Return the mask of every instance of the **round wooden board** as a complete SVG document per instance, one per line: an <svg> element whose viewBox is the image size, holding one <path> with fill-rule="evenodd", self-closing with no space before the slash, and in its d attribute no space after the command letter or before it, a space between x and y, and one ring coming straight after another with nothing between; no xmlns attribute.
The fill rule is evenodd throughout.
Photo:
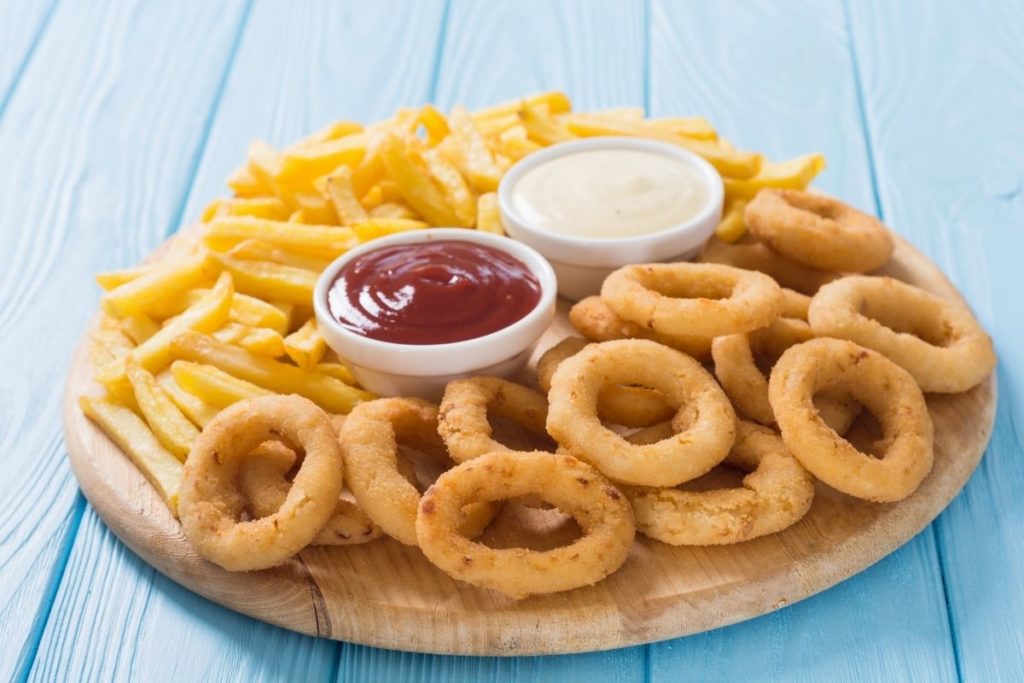
<svg viewBox="0 0 1024 683"><path fill-rule="evenodd" d="M935 428L935 467L916 493L898 504L874 504L856 500L819 484L813 508L801 522L779 534L732 546L699 548L671 547L640 536L623 568L596 586L518 601L455 581L431 565L418 550L387 538L359 546L308 549L282 567L253 573L230 573L197 557L156 492L119 449L78 409L77 396L96 392L84 339L76 351L65 392L65 433L72 466L86 497L113 532L138 555L172 580L221 605L272 624L311 635L400 650L473 655L521 655L566 653L616 648L697 633L761 615L817 593L861 571L901 546L933 520L962 488L979 461L992 431L996 401L995 375L965 394L927 397ZM905 241L897 240L896 255L886 272L948 298L960 296L939 270ZM563 312L538 346L537 353L573 332Z"/></svg>

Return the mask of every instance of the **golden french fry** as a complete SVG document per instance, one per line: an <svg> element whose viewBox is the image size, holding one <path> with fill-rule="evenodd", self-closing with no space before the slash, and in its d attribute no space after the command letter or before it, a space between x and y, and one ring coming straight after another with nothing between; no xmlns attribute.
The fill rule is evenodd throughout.
<svg viewBox="0 0 1024 683"><path fill-rule="evenodd" d="M203 238L205 243L215 250L224 251L245 240L256 240L321 258L333 258L345 252L355 244L352 231L347 228L327 225L314 225L293 223L248 217L227 217L216 219L208 224Z"/></svg>
<svg viewBox="0 0 1024 683"><path fill-rule="evenodd" d="M535 94L515 100L502 103L474 111L471 117L476 121L513 114L525 103L528 106L546 106L551 114L557 114L571 111L571 102L564 93L556 91L549 91Z"/></svg>
<svg viewBox="0 0 1024 683"><path fill-rule="evenodd" d="M368 216L365 208L358 201L352 183L352 169L347 166L342 166L326 178L325 185L326 193L333 205L339 221L343 225L348 225L366 220Z"/></svg>
<svg viewBox="0 0 1024 683"><path fill-rule="evenodd" d="M480 133L486 137L496 137L515 127L521 127L518 115L518 108L508 113L503 115L480 119L474 118L474 122Z"/></svg>
<svg viewBox="0 0 1024 683"><path fill-rule="evenodd" d="M718 139L717 132L705 118L699 117L683 117L652 119L650 124L674 134L697 139L713 141Z"/></svg>
<svg viewBox="0 0 1024 683"><path fill-rule="evenodd" d="M251 173L257 180L261 186L265 187L268 194L274 194L276 189L276 177L280 174L282 163L282 156L280 152L267 143L261 140L255 140L250 143L247 154L248 163L247 167Z"/></svg>
<svg viewBox="0 0 1024 683"><path fill-rule="evenodd" d="M723 178L727 198L751 199L762 189L769 188L792 189L805 189L825 167L825 157L819 153L813 153L780 162L765 162L756 176L745 179Z"/></svg>
<svg viewBox="0 0 1024 683"><path fill-rule="evenodd" d="M178 336L173 343L173 353L177 358L215 366L231 375L277 393L296 393L312 400L331 413L348 413L357 403L372 399L372 394L356 389L334 378L263 357L240 348L220 343L211 337L199 333L187 332Z"/></svg>
<svg viewBox="0 0 1024 683"><path fill-rule="evenodd" d="M289 214L290 210L287 204L277 197L257 197L253 198L244 198L216 199L208 205L202 216L203 223L218 217L229 216L249 216L279 220L286 218Z"/></svg>
<svg viewBox="0 0 1024 683"><path fill-rule="evenodd" d="M104 324L102 319L99 327L92 329L89 334L93 342L104 349L112 358L119 358L130 352L136 345L131 338L126 335L119 324L113 327Z"/></svg>
<svg viewBox="0 0 1024 683"><path fill-rule="evenodd" d="M309 222L305 213L303 209L297 209L287 216L287 222L294 223L305 223Z"/></svg>
<svg viewBox="0 0 1024 683"><path fill-rule="evenodd" d="M440 187L458 222L452 225L464 227L471 227L476 222L476 204L475 197L457 168L451 164L435 150L425 150L422 155L428 171L436 186Z"/></svg>
<svg viewBox="0 0 1024 683"><path fill-rule="evenodd" d="M452 146L449 152L458 168L478 193L496 190L501 178L501 173L496 164L494 158L481 133L476 127L474 120L463 107L455 107L449 116L450 135L446 140L452 140Z"/></svg>
<svg viewBox="0 0 1024 683"><path fill-rule="evenodd" d="M269 195L273 193L273 187L256 174L248 162L231 173L227 180L227 185L234 193L238 197L256 197Z"/></svg>
<svg viewBox="0 0 1024 683"><path fill-rule="evenodd" d="M315 365L313 369L315 372L333 377L353 386L357 385L355 378L347 367L340 363L332 362L322 362Z"/></svg>
<svg viewBox="0 0 1024 683"><path fill-rule="evenodd" d="M137 313L127 317L121 321L121 327L125 334L137 345L142 343L159 331L160 327L154 320L145 314L141 313Z"/></svg>
<svg viewBox="0 0 1024 683"><path fill-rule="evenodd" d="M518 112L519 119L525 129L530 140L545 146L574 139L577 137L562 124L554 119L545 111L539 107L524 106Z"/></svg>
<svg viewBox="0 0 1024 683"><path fill-rule="evenodd" d="M303 222L316 225L327 226L339 226L339 221L333 205L327 198L314 192L294 192L288 195L289 201L302 212Z"/></svg>
<svg viewBox="0 0 1024 683"><path fill-rule="evenodd" d="M274 177L278 182L310 184L317 178L331 172L342 165L354 167L361 162L367 151L367 136L361 132L332 140L288 149L281 154L279 171Z"/></svg>
<svg viewBox="0 0 1024 683"><path fill-rule="evenodd" d="M629 120L637 121L645 119L645 110L641 107L621 107L617 108L611 108L594 112L593 115L607 118Z"/></svg>
<svg viewBox="0 0 1024 683"><path fill-rule="evenodd" d="M227 252L230 257L245 261L267 261L318 272L322 271L331 261L300 253L260 240L248 239L238 243Z"/></svg>
<svg viewBox="0 0 1024 683"><path fill-rule="evenodd" d="M407 206L398 202L385 202L375 206L368 212L368 219L391 219L395 218L402 219L417 219L416 214Z"/></svg>
<svg viewBox="0 0 1024 683"><path fill-rule="evenodd" d="M261 299L235 292L232 298L228 321L251 327L269 328L282 335L288 330L288 317L291 311L282 309L283 304L270 303ZM159 319L165 320L177 315L194 305L211 290L201 288L188 291L163 302L152 313Z"/></svg>
<svg viewBox="0 0 1024 683"><path fill-rule="evenodd" d="M215 260L233 277L236 288L242 293L265 300L278 300L290 303L304 304L310 301L318 278L317 272L266 261L242 261L223 254L213 254Z"/></svg>
<svg viewBox="0 0 1024 683"><path fill-rule="evenodd" d="M361 198L361 204L367 209L372 210L383 203L384 203L383 191L379 183L372 186L368 192Z"/></svg>
<svg viewBox="0 0 1024 683"><path fill-rule="evenodd" d="M149 306L166 298L195 287L210 277L211 273L204 254L186 260L166 263L104 294L101 298L102 309L118 317L126 317L134 314L147 312Z"/></svg>
<svg viewBox="0 0 1024 683"><path fill-rule="evenodd" d="M502 235L506 234L501 221L496 192L482 194L478 199L477 216L477 228L482 231Z"/></svg>
<svg viewBox="0 0 1024 683"><path fill-rule="evenodd" d="M174 455L164 448L142 419L128 408L109 401L81 396L80 405L85 415L95 422L129 457L162 497L173 515L177 518L177 501L182 478L183 466Z"/></svg>
<svg viewBox="0 0 1024 683"><path fill-rule="evenodd" d="M270 395L274 393L251 383L233 376L211 365L179 360L172 363L170 370L175 382L186 391L201 399L205 403L223 408L239 401Z"/></svg>
<svg viewBox="0 0 1024 683"><path fill-rule="evenodd" d="M156 264L146 264L130 268L108 271L100 273L95 276L96 281L102 289L109 291L134 280L144 275L150 274L160 267Z"/></svg>
<svg viewBox="0 0 1024 683"><path fill-rule="evenodd" d="M199 433L195 426L191 423L158 383L152 374L141 367L130 355L125 362L126 373L134 391L136 401L143 416L156 437L166 448L182 462L186 459L194 440Z"/></svg>
<svg viewBox="0 0 1024 683"><path fill-rule="evenodd" d="M427 134L427 143L432 146L436 145L450 133L447 121L444 115L431 105L425 105L419 109L414 120L414 127L422 125Z"/></svg>
<svg viewBox="0 0 1024 683"><path fill-rule="evenodd" d="M228 322L221 328L212 333L213 337L222 342L236 345L258 354L275 358L285 355L285 344L284 337L276 331L268 328L254 327Z"/></svg>
<svg viewBox="0 0 1024 683"><path fill-rule="evenodd" d="M311 369L322 359L327 349L325 341L318 331L317 322L315 316L309 318L299 329L287 336L284 340L284 351L300 368Z"/></svg>
<svg viewBox="0 0 1024 683"><path fill-rule="evenodd" d="M193 424L202 429L216 416L220 409L206 402L181 388L174 379L168 368L157 375L157 381L174 403Z"/></svg>
<svg viewBox="0 0 1024 683"><path fill-rule="evenodd" d="M294 143L290 148L296 148L314 146L350 135L357 133L362 132L363 126L356 122L341 120L331 123Z"/></svg>
<svg viewBox="0 0 1024 683"><path fill-rule="evenodd" d="M411 230L422 229L429 225L423 221L398 218L375 218L352 227L360 242L365 242L385 236Z"/></svg>
<svg viewBox="0 0 1024 683"><path fill-rule="evenodd" d="M746 228L743 217L747 202L745 199L727 200L723 213L723 216L716 229L715 233L718 239L729 243L733 243L737 241L744 235Z"/></svg>
<svg viewBox="0 0 1024 683"><path fill-rule="evenodd" d="M459 221L441 189L435 185L428 170L426 161L418 147L421 142L410 136L401 136L397 133L392 135L384 142L381 150L389 176L396 184L404 200L420 215L433 225L447 226L458 225Z"/></svg>

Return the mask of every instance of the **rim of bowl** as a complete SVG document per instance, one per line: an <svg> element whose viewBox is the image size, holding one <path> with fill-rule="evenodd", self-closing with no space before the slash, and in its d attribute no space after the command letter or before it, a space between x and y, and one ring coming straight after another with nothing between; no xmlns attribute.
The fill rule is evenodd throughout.
<svg viewBox="0 0 1024 683"><path fill-rule="evenodd" d="M534 324L554 307L557 294L557 280L552 266L540 253L528 245L505 236L467 228L436 227L403 232L376 239L345 252L329 264L318 278L313 295L314 314L342 336L354 343L379 352L402 354L446 354L470 351L493 344L503 335L510 336ZM341 269L358 257L378 249L396 245L421 243L435 241L458 241L481 244L495 248L516 258L537 278L541 290L538 302L526 315L508 326L482 336L460 341L438 344L405 344L378 340L360 335L340 324L330 312L327 301L327 293ZM512 357L522 349L511 350L501 357ZM390 371L388 367L374 367L375 370ZM365 367L372 367L364 363L359 363Z"/></svg>
<svg viewBox="0 0 1024 683"><path fill-rule="evenodd" d="M549 240L570 246L591 247L598 245L610 247L635 245L675 236L690 231L695 226L708 220L721 206L724 199L724 186L720 175L709 162L695 153L680 146L659 140L624 136L604 136L561 142L528 155L511 166L499 183L498 200L501 212L512 217L520 229L542 239ZM567 236L541 229L525 219L517 210L512 196L515 185L527 172L548 161L580 151L591 151L600 149L629 149L653 152L681 160L696 168L701 174L709 191L707 201L697 214L683 222L653 233L626 237L610 238L594 238Z"/></svg>

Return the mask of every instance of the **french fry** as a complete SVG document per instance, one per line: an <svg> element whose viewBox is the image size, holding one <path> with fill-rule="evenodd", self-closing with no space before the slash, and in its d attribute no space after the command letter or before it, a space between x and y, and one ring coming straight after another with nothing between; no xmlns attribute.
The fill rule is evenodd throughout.
<svg viewBox="0 0 1024 683"><path fill-rule="evenodd" d="M506 234L501 221L496 192L482 194L478 199L477 216L477 228L482 231L502 235Z"/></svg>
<svg viewBox="0 0 1024 683"><path fill-rule="evenodd" d="M292 205L302 211L303 222L316 225L329 226L336 226L340 224L332 203L325 197L314 191L308 192L304 191L289 194L288 198Z"/></svg>
<svg viewBox="0 0 1024 683"><path fill-rule="evenodd" d="M213 254L215 260L233 277L236 288L242 293L265 300L278 300L290 303L305 303L310 301L318 278L317 272L266 261L242 261L223 254Z"/></svg>
<svg viewBox="0 0 1024 683"><path fill-rule="evenodd" d="M519 120L517 108L504 115L480 119L474 118L474 122L480 133L486 137L496 137L504 133L510 129L521 125Z"/></svg>
<svg viewBox="0 0 1024 683"><path fill-rule="evenodd" d="M424 151L422 155L428 171L436 186L440 187L458 222L454 225L465 227L472 227L476 220L476 200L461 173L435 150L429 149Z"/></svg>
<svg viewBox="0 0 1024 683"><path fill-rule="evenodd" d="M716 237L721 240L729 243L733 243L739 240L744 234L746 230L744 219L744 212L746 207L747 201L743 199L734 199L732 200L727 200L724 209L722 218L715 230Z"/></svg>
<svg viewBox="0 0 1024 683"><path fill-rule="evenodd" d="M384 202L373 207L368 213L368 219L391 219L395 218L402 219L416 219L416 214L407 206L398 202Z"/></svg>
<svg viewBox="0 0 1024 683"><path fill-rule="evenodd" d="M80 400L80 405L85 415L95 422L123 451L150 482L161 496L173 515L177 518L177 504L183 471L182 463L163 446L142 419L128 408L109 401L83 396Z"/></svg>
<svg viewBox="0 0 1024 683"><path fill-rule="evenodd" d="M287 222L294 223L305 223L309 222L305 213L303 209L297 209L287 216Z"/></svg>
<svg viewBox="0 0 1024 683"><path fill-rule="evenodd" d="M388 235L413 230L426 228L428 224L418 220L395 218L375 218L351 227L361 243L362 243Z"/></svg>
<svg viewBox="0 0 1024 683"><path fill-rule="evenodd" d="M286 311L279 305L236 292L232 298L228 321L251 327L269 328L281 334L287 332L290 309ZM197 303L202 297L209 293L209 289L199 288L185 292L161 303L153 312L155 317L162 320L170 319Z"/></svg>
<svg viewBox="0 0 1024 683"><path fill-rule="evenodd" d="M248 161L247 168L260 185L266 189L266 194L276 194L278 189L276 179L280 173L282 165L282 154L263 140L254 140L249 145L247 155Z"/></svg>
<svg viewBox="0 0 1024 683"><path fill-rule="evenodd" d="M241 198L217 199L210 203L204 211L202 218L203 223L218 217L229 216L249 216L279 220L286 219L290 211L287 204L277 197L256 197L252 198Z"/></svg>
<svg viewBox="0 0 1024 683"><path fill-rule="evenodd" d="M593 115L607 118L628 120L637 121L645 119L645 110L641 107L620 107L618 108L611 108L594 112Z"/></svg>
<svg viewBox="0 0 1024 683"><path fill-rule="evenodd" d="M173 402L192 423L201 429L205 427L219 413L219 408L205 402L198 397L186 391L178 385L171 374L170 369L166 369L156 376L158 382Z"/></svg>
<svg viewBox="0 0 1024 683"><path fill-rule="evenodd" d="M360 197L365 196L371 188L385 178L387 173L381 150L384 141L389 133L386 129L372 132L365 157L352 171L352 184L355 194Z"/></svg>
<svg viewBox="0 0 1024 683"><path fill-rule="evenodd" d="M449 138L452 142L453 161L477 192L495 191L502 175L496 164L493 156L482 135L475 125L474 120L463 107L454 107L449 117L449 124L451 131ZM516 111L518 107L511 111Z"/></svg>
<svg viewBox="0 0 1024 683"><path fill-rule="evenodd" d="M299 329L284 338L284 351L300 368L311 369L322 359L326 351L326 343L318 330L317 322L315 316L308 319Z"/></svg>
<svg viewBox="0 0 1024 683"><path fill-rule="evenodd" d="M285 348L284 337L276 331L268 328L252 327L232 322L228 322L221 328L212 333L213 337L222 342L236 345L258 354L274 358L285 355Z"/></svg>
<svg viewBox="0 0 1024 683"><path fill-rule="evenodd" d="M562 124L554 119L540 107L523 106L518 112L518 116L528 135L529 139L545 146L574 139L577 137Z"/></svg>
<svg viewBox="0 0 1024 683"><path fill-rule="evenodd" d="M99 327L95 328L90 331L90 336L94 343L102 347L106 350L107 354L114 358L118 358L122 357L131 351L136 345L131 338L126 335L119 324L112 326L104 324L102 319Z"/></svg>
<svg viewBox="0 0 1024 683"><path fill-rule="evenodd" d="M195 426L191 423L158 383L152 374L141 367L130 355L125 362L126 373L133 388L136 400L142 415L161 444L181 461L185 461L195 439L199 433Z"/></svg>
<svg viewBox="0 0 1024 683"><path fill-rule="evenodd" d="M726 196L732 198L752 199L762 189L769 188L792 189L805 189L811 182L825 167L825 157L819 153L813 153L780 162L765 162L758 173L753 177L741 180L732 178L723 178Z"/></svg>
<svg viewBox="0 0 1024 683"><path fill-rule="evenodd" d="M211 273L205 257L201 255L187 260L167 263L128 282L104 294L100 299L104 311L121 318L135 314L147 312L149 306L163 299L195 287L210 277Z"/></svg>
<svg viewBox="0 0 1024 683"><path fill-rule="evenodd" d="M240 242L227 251L228 255L239 260L250 261L267 261L304 269L321 272L331 261L300 253L260 240L248 239Z"/></svg>
<svg viewBox="0 0 1024 683"><path fill-rule="evenodd" d="M749 178L757 174L763 160L760 154L735 150L716 142L692 138L672 133L645 121L639 122L602 118L591 115L573 114L565 117L565 123L570 131L582 137L615 135L645 137L657 139L674 144L689 150L703 157L723 175L735 178Z"/></svg>
<svg viewBox="0 0 1024 683"><path fill-rule="evenodd" d="M96 281L102 289L109 291L134 280L144 275L152 273L158 269L163 264L146 264L130 268L108 271L100 273L95 276Z"/></svg>
<svg viewBox="0 0 1024 683"><path fill-rule="evenodd" d="M447 121L443 114L431 105L425 105L419 109L414 120L414 128L422 125L426 132L427 142L430 146L436 145L448 135L450 131Z"/></svg>
<svg viewBox="0 0 1024 683"><path fill-rule="evenodd" d="M291 148L281 154L279 171L273 176L276 181L288 183L310 184L317 178L331 172L342 165L354 167L361 162L367 151L367 135L359 133L320 143Z"/></svg>
<svg viewBox="0 0 1024 683"><path fill-rule="evenodd" d="M551 114L557 114L571 111L571 104L568 98L564 93L556 91L549 91L535 94L516 100L501 103L473 112L472 118L476 121L513 114L525 103L528 106L537 106L542 105L546 106Z"/></svg>
<svg viewBox="0 0 1024 683"><path fill-rule="evenodd" d="M433 181L422 154L418 148L418 141L411 137L394 134L383 143L382 152L387 172L396 184L405 201L431 224L445 226L460 225L459 220L446 198L444 193Z"/></svg>
<svg viewBox="0 0 1024 683"><path fill-rule="evenodd" d="M369 191L364 194L360 200L361 203L366 209L371 210L384 203L383 191L379 183L372 186Z"/></svg>
<svg viewBox="0 0 1024 683"><path fill-rule="evenodd" d="M142 343L159 331L160 327L154 320L145 314L141 313L137 313L127 317L121 321L121 327L125 334L137 345Z"/></svg>
<svg viewBox="0 0 1024 683"><path fill-rule="evenodd" d="M187 332L178 336L173 343L173 353L179 359L212 365L232 375L277 393L296 393L312 400L330 413L348 413L357 403L373 398L369 393L352 387L337 379L266 358L237 347L224 344L206 335L192 332Z"/></svg>
<svg viewBox="0 0 1024 683"><path fill-rule="evenodd" d="M224 251L245 240L256 240L320 258L333 258L345 252L354 245L353 232L347 228L327 225L313 225L293 223L248 217L228 217L216 219L209 224L203 238L205 243L213 249Z"/></svg>
<svg viewBox="0 0 1024 683"><path fill-rule="evenodd" d="M341 166L325 180L325 192L333 205L339 221L343 226L364 221L368 218L366 210L359 202L352 184L352 169L346 166Z"/></svg>
<svg viewBox="0 0 1024 683"><path fill-rule="evenodd" d="M227 186L232 190L236 197L241 197L243 198L265 196L273 193L273 187L256 174L248 162L231 173L227 180Z"/></svg>
<svg viewBox="0 0 1024 683"><path fill-rule="evenodd" d="M314 146L363 131L363 126L356 122L341 120L331 123L294 143L290 148L299 148L303 147Z"/></svg>
<svg viewBox="0 0 1024 683"><path fill-rule="evenodd" d="M717 132L705 118L699 117L692 117L659 118L650 120L650 124L674 134L696 139L713 141L718 139Z"/></svg>
<svg viewBox="0 0 1024 683"><path fill-rule="evenodd" d="M179 360L172 363L170 370L175 382L185 390L208 404L223 408L242 400L246 400L274 394L252 383L233 376L211 365Z"/></svg>
<svg viewBox="0 0 1024 683"><path fill-rule="evenodd" d="M354 387L357 383L350 370L344 364L333 362L322 362L315 365L313 369L317 373L326 375L340 380Z"/></svg>

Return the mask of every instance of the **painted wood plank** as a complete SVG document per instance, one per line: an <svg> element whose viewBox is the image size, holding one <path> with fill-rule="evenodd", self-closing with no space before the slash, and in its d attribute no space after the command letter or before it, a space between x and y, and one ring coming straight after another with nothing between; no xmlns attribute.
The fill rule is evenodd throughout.
<svg viewBox="0 0 1024 683"><path fill-rule="evenodd" d="M95 306L94 272L138 258L142 242L153 243L175 213L191 172L190 158L202 137L202 122L215 95L239 15L238 2L216 9L196 2L159 5L125 2L99 7L69 1L57 8L0 122L0 147L4 155L0 180L0 343L8 360L0 376L0 495L7 503L0 511L0 678L20 677L30 666L84 508L66 462L60 423L61 393L72 345ZM179 55L174 34L194 34L197 43L191 54Z"/></svg>
<svg viewBox="0 0 1024 683"><path fill-rule="evenodd" d="M874 208L870 165L859 118L856 90L843 9L840 3L789 3L679 3L655 2L651 12L650 101L653 115L704 114L738 145L763 151L778 159L818 149L826 154L830 166L817 185L869 211ZM933 534L928 530L878 565L824 594L744 624L650 647L652 681L674 680L682 671L695 680L951 680L956 677Z"/></svg>
<svg viewBox="0 0 1024 683"><path fill-rule="evenodd" d="M298 137L330 120L345 117L369 121L389 115L397 106L428 100L443 7L441 1L429 3L321 3L294 8L278 3L257 3L248 18L181 217L184 223L193 222L206 202L225 193L224 179L244 158L248 141L259 137L278 144ZM50 681L82 670L98 679L162 680L324 680L333 677L339 643L305 637L249 619L196 596L157 574L112 537L89 511L76 541L51 620L39 652L34 678ZM144 249L152 248L173 226L159 224L147 239ZM157 149L141 140L135 148L145 155ZM407 31L396 31L395 16L405 17ZM88 639L82 635L83 624L88 624ZM187 189L179 188L181 200Z"/></svg>
<svg viewBox="0 0 1024 683"><path fill-rule="evenodd" d="M0 4L0 84L0 117L3 112L35 51L38 44L48 25L58 0L41 0L22 2L13 0Z"/></svg>
<svg viewBox="0 0 1024 683"><path fill-rule="evenodd" d="M973 479L937 523L939 548L947 590L961 676L966 681L1024 680L1024 458L1024 401L1024 311L1018 302L1020 262L1024 246L1024 12L1019 2L942 5L871 2L849 4L863 93L865 117L876 162L878 192L886 220L909 237L950 274L994 339L999 357L1000 404L992 443Z"/></svg>
<svg viewBox="0 0 1024 683"><path fill-rule="evenodd" d="M537 0L478 3L456 0L450 7L434 100L444 108L461 102L473 108L543 90L561 89L567 92L578 109L596 109L644 103L644 52L645 12L641 3L571 1L554 3ZM641 647L581 655L508 659L419 655L347 645L342 648L338 682L376 681L475 680L484 681L590 681L603 677L616 681L644 680L645 648Z"/></svg>

